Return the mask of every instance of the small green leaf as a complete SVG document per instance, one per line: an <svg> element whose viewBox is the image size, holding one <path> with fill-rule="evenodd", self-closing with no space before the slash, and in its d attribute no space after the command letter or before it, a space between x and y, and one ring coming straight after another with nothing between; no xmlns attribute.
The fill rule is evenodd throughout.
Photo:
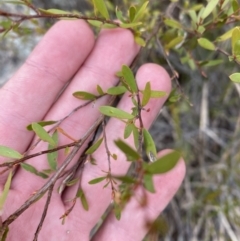
<svg viewBox="0 0 240 241"><path fill-rule="evenodd" d="M74 92L73 95L75 97L82 100L95 100L96 98L96 96L90 93L82 91L77 91L79 92Z"/></svg>
<svg viewBox="0 0 240 241"><path fill-rule="evenodd" d="M220 42L225 41L232 37L232 34L235 28L235 27L229 30L225 33L217 38L217 41Z"/></svg>
<svg viewBox="0 0 240 241"><path fill-rule="evenodd" d="M55 147L56 145L55 141L53 139L42 126L37 123L33 122L35 123L32 123L32 126L33 130L39 138L43 141L47 142L53 146Z"/></svg>
<svg viewBox="0 0 240 241"><path fill-rule="evenodd" d="M122 68L122 73L125 81L131 92L136 93L138 89L136 83L136 81L134 77L133 73L129 67L125 65L123 65Z"/></svg>
<svg viewBox="0 0 240 241"><path fill-rule="evenodd" d="M155 144L151 135L146 129L143 129L144 145L146 153L148 156L150 161L153 161L153 158L157 156L157 153ZM154 157L151 157L152 156Z"/></svg>
<svg viewBox="0 0 240 241"><path fill-rule="evenodd" d="M200 66L210 67L218 65L223 63L225 61L222 59L214 59L216 60L204 61L200 62Z"/></svg>
<svg viewBox="0 0 240 241"><path fill-rule="evenodd" d="M240 38L235 44L234 46L233 53L235 56L239 56L240 54Z"/></svg>
<svg viewBox="0 0 240 241"><path fill-rule="evenodd" d="M48 175L52 174L54 171L51 169L45 169L43 170L42 171L42 172Z"/></svg>
<svg viewBox="0 0 240 241"><path fill-rule="evenodd" d="M43 178L43 179L47 179L49 176L43 172L37 172L37 174L36 175Z"/></svg>
<svg viewBox="0 0 240 241"><path fill-rule="evenodd" d="M44 174L46 173L40 172L33 166L29 164L25 163L21 163L21 167L25 170L34 174L45 179L48 178L48 175Z"/></svg>
<svg viewBox="0 0 240 241"><path fill-rule="evenodd" d="M104 91L102 90L101 86L97 85L97 90L99 94L100 95L104 95Z"/></svg>
<svg viewBox="0 0 240 241"><path fill-rule="evenodd" d="M152 193L156 193L155 192L153 181L153 175L149 174L145 174L143 178L143 182L145 189Z"/></svg>
<svg viewBox="0 0 240 241"><path fill-rule="evenodd" d="M36 122L41 126L43 127L46 126L51 125L57 123L57 121L38 121L40 122ZM28 129L26 130L32 131L33 129L32 128L32 124L29 124L26 128Z"/></svg>
<svg viewBox="0 0 240 241"><path fill-rule="evenodd" d="M109 19L110 18L109 15L107 8L105 4L104 0L93 0L93 3L96 11L97 10L105 19Z"/></svg>
<svg viewBox="0 0 240 241"><path fill-rule="evenodd" d="M79 178L74 178L76 179L73 179L67 182L66 185L67 186L69 187L75 185L79 180Z"/></svg>
<svg viewBox="0 0 240 241"><path fill-rule="evenodd" d="M146 2L142 4L142 6L138 8L135 14L135 16L132 22L136 22L140 20L143 16L146 10L147 6L149 2L150 1L146 1Z"/></svg>
<svg viewBox="0 0 240 241"><path fill-rule="evenodd" d="M181 24L175 20L171 19L165 19L164 22L167 26L174 28L181 29L182 31L183 28Z"/></svg>
<svg viewBox="0 0 240 241"><path fill-rule="evenodd" d="M124 139L127 139L131 134L132 133L134 124L130 123L129 123L127 124L126 125L124 131Z"/></svg>
<svg viewBox="0 0 240 241"><path fill-rule="evenodd" d="M198 44L203 48L210 50L215 50L215 45L207 39L205 38L199 38L198 40Z"/></svg>
<svg viewBox="0 0 240 241"><path fill-rule="evenodd" d="M89 210L89 206L85 195L82 189L79 189L76 196L79 198L80 198L82 205L84 209L84 210L88 211Z"/></svg>
<svg viewBox="0 0 240 241"><path fill-rule="evenodd" d="M151 90L151 98L158 98L167 96L167 93L163 91L161 91Z"/></svg>
<svg viewBox="0 0 240 241"><path fill-rule="evenodd" d="M53 15L54 14L70 14L72 13L59 9L46 9L38 8L38 9L41 13Z"/></svg>
<svg viewBox="0 0 240 241"><path fill-rule="evenodd" d="M125 22L122 12L122 11L119 10L117 6L115 12L116 13L117 19L121 21L121 22Z"/></svg>
<svg viewBox="0 0 240 241"><path fill-rule="evenodd" d="M219 0L210 0L204 10L201 16L202 19L204 19L208 17L213 11L215 9L219 2Z"/></svg>
<svg viewBox="0 0 240 241"><path fill-rule="evenodd" d="M183 36L177 36L177 37L173 39L167 44L165 46L166 49L172 49L178 45L183 42L184 38Z"/></svg>
<svg viewBox="0 0 240 241"><path fill-rule="evenodd" d="M194 24L195 23L197 22L197 16L196 11L192 10L189 10L188 13L191 18Z"/></svg>
<svg viewBox="0 0 240 241"><path fill-rule="evenodd" d="M139 132L136 126L134 124L133 129L134 144L136 149L138 149L139 145Z"/></svg>
<svg viewBox="0 0 240 241"><path fill-rule="evenodd" d="M240 73L235 73L229 76L229 77L231 80L232 81L236 83L240 83Z"/></svg>
<svg viewBox="0 0 240 241"><path fill-rule="evenodd" d="M126 92L128 90L123 86L115 86L117 87L112 87L107 90L107 94L112 95L120 95Z"/></svg>
<svg viewBox="0 0 240 241"><path fill-rule="evenodd" d="M114 203L114 213L117 220L120 220L121 218L121 210L122 212L120 205L118 205L115 201Z"/></svg>
<svg viewBox="0 0 240 241"><path fill-rule="evenodd" d="M19 159L23 158L23 155L18 152L15 150L11 148L4 146L0 146L0 156L11 158L15 159Z"/></svg>
<svg viewBox="0 0 240 241"><path fill-rule="evenodd" d="M150 82L147 82L145 86L145 90L144 88L143 93L142 104L141 102L142 106L142 107L146 106L148 103L151 97L151 86Z"/></svg>
<svg viewBox="0 0 240 241"><path fill-rule="evenodd" d="M108 106L101 106L99 109L101 113L107 116L114 117L120 119L133 119L134 117L134 116L124 111L114 107Z"/></svg>
<svg viewBox="0 0 240 241"><path fill-rule="evenodd" d="M135 23L131 22L133 23L121 23L120 26L122 28L133 28L137 26L142 25L142 22L135 22L137 23L133 22Z"/></svg>
<svg viewBox="0 0 240 241"><path fill-rule="evenodd" d="M101 28L103 24L101 21L95 20L87 20L88 23L95 27L97 27Z"/></svg>
<svg viewBox="0 0 240 241"><path fill-rule="evenodd" d="M103 140L103 138L100 139L89 148L88 149L85 153L86 154L93 154L100 146Z"/></svg>
<svg viewBox="0 0 240 241"><path fill-rule="evenodd" d="M234 12L238 11L239 9L239 5L237 0L232 0L232 7Z"/></svg>
<svg viewBox="0 0 240 241"><path fill-rule="evenodd" d="M111 153L112 158L115 160L117 160L117 155L113 153L112 155Z"/></svg>
<svg viewBox="0 0 240 241"><path fill-rule="evenodd" d="M177 163L180 158L180 153L176 151L174 151L158 159L154 162L150 163L149 165L144 168L146 168L146 172L150 174L160 174L165 173L171 170Z"/></svg>
<svg viewBox="0 0 240 241"><path fill-rule="evenodd" d="M25 163L21 163L21 167L25 170L32 173L37 175L38 172L36 168L29 164Z"/></svg>
<svg viewBox="0 0 240 241"><path fill-rule="evenodd" d="M25 163L22 163L20 164L23 169L29 172L41 177L45 179L48 178L48 174L47 176L46 174L42 172L38 172L38 170L36 168L29 164Z"/></svg>
<svg viewBox="0 0 240 241"><path fill-rule="evenodd" d="M12 170L11 170L8 175L7 181L6 182L4 186L4 188L0 196L0 213L2 217L2 213L4 205L8 195L8 193L10 189L12 177Z"/></svg>
<svg viewBox="0 0 240 241"><path fill-rule="evenodd" d="M102 176L104 177L100 177L90 180L92 181L87 182L90 184L96 184L100 182L101 182L106 179L106 176Z"/></svg>
<svg viewBox="0 0 240 241"><path fill-rule="evenodd" d="M232 39L231 37L232 46L232 53L233 55L237 55L239 51L239 47L240 33L240 28L238 27L234 28L234 29L232 33Z"/></svg>
<svg viewBox="0 0 240 241"><path fill-rule="evenodd" d="M127 159L127 160L131 161L135 161L139 159L140 157L137 151L136 151L131 147L123 141L119 139L120 140L114 141L117 147L126 155Z"/></svg>
<svg viewBox="0 0 240 241"><path fill-rule="evenodd" d="M57 165L58 151L54 151L54 152L47 153L47 157L49 166L50 166L51 170L55 170L57 169ZM59 132L55 131L52 136L52 138L57 145L58 142L58 133ZM50 150L54 148L54 145L53 147L50 143L48 146L48 150Z"/></svg>
<svg viewBox="0 0 240 241"><path fill-rule="evenodd" d="M136 183L136 179L134 177L130 176L126 176L128 175L124 176L114 176L114 178L123 182L123 183L127 183L131 184Z"/></svg>
<svg viewBox="0 0 240 241"><path fill-rule="evenodd" d="M136 14L136 10L135 6L131 6L128 10L128 11L130 22L134 21L135 16Z"/></svg>
<svg viewBox="0 0 240 241"><path fill-rule="evenodd" d="M142 47L145 47L146 43L144 39L139 36L134 36L134 39L136 43Z"/></svg>

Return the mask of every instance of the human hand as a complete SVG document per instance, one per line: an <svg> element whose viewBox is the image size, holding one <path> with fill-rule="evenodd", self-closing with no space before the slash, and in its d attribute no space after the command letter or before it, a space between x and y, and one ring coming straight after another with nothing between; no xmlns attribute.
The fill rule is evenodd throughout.
<svg viewBox="0 0 240 241"><path fill-rule="evenodd" d="M106 89L117 83L116 72L120 70L123 64L130 65L139 49L134 42L131 32L126 30L118 29L102 31L96 41L91 30L84 21L60 21L50 29L21 68L0 91L1 110L0 115L0 144L14 149L23 154L33 142L33 133L26 130L26 126L30 123L41 120L59 120L82 102L72 97L72 93L79 90L95 93L97 84ZM66 188L60 196L56 190L63 180L62 178L57 181L53 191L46 218L37 240L89 240L89 233L106 209L111 201L111 188L103 189L103 184L89 185L90 180L103 175L102 170L108 170L106 151L102 145L94 154L97 162L96 167L86 162L81 180L81 186L85 193L89 206L89 211L85 211L78 200L73 210L68 216L63 226L59 219L69 207L67 200L71 199L76 195L77 185ZM153 221L170 201L182 182L185 172L185 165L181 159L171 172L162 175L154 176L155 194L147 193L147 205L143 207L138 203L137 199L133 197L122 212L121 220L117 221L111 213L93 240L141 240L147 232L146 221ZM46 181L34 175L19 168L13 178L3 214L3 221L7 218L22 205L32 194L43 186ZM47 194L35 203L10 224L10 229L7 240L20 240L29 241L33 239L46 202ZM95 106L88 106L73 115L61 124L61 128L71 136L78 139L90 128L99 116L98 107L107 103L108 98L104 97L96 101ZM171 89L170 79L164 69L154 64L144 64L137 73L138 88L143 89L146 82L151 80L152 89L157 89L169 93ZM114 153L118 153L118 160L112 162L112 173L120 175L125 174L129 167L129 162L124 161L124 155L117 150L113 141L123 136L124 124L116 119L111 119L106 126L106 130L109 147ZM148 128L154 120L166 98L152 99L149 103L150 112L143 112L144 127ZM39 156L26 162L40 170L47 169L48 165L45 156ZM130 110L132 105L130 98L125 95L118 105L121 109ZM32 152L38 152L47 148L45 143L40 143ZM7 172L0 176L1 190L7 178ZM61 135L60 140L61 145L68 143L69 139ZM65 160L64 153L60 150L59 165ZM71 81L59 98L59 94L71 78ZM76 162L78 158L73 158L71 165ZM0 163L5 162L2 157ZM129 142L134 142L130 137ZM140 190L135 190L137 195Z"/></svg>

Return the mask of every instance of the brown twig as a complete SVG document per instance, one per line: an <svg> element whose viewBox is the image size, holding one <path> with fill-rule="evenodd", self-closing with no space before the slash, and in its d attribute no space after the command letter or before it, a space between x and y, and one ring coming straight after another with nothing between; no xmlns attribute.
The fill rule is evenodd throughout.
<svg viewBox="0 0 240 241"><path fill-rule="evenodd" d="M59 14L43 13L30 15L24 14L13 13L0 10L0 16L11 18L18 18L18 23L19 21L21 22L26 20L43 18L56 19L66 18L75 19L92 20L96 20L102 22L103 24L106 23L115 25L117 27L121 26L120 25L120 23L118 23L112 20L108 20L103 18L98 17L94 17L82 16L83 15L68 13L70 14Z"/></svg>
<svg viewBox="0 0 240 241"><path fill-rule="evenodd" d="M109 150L107 142L107 138L105 124L105 120L102 121L103 136L104 140L104 144L107 156L108 164L108 169L109 167L108 173L109 177L109 181L111 185L112 195L112 199L116 198L115 197L115 192L116 190L114 186L115 183L113 179L112 180L111 169L111 154Z"/></svg>
<svg viewBox="0 0 240 241"><path fill-rule="evenodd" d="M92 134L96 129L101 122L103 118L102 114L89 129L81 140L76 144L71 152L62 164L58 169L43 187L40 189L31 197L19 208L4 221L2 226L0 229L0 238L1 238L9 224L10 224L15 220L27 209L42 196L45 192L49 190L50 186L54 184L58 178L69 164L75 156L79 150L85 142Z"/></svg>
<svg viewBox="0 0 240 241"><path fill-rule="evenodd" d="M42 151L29 155L15 161L11 162L5 162L1 164L0 165L0 169L1 167L5 167L7 166L8 168L12 168L12 167L17 165L29 159L45 154L55 152L62 149L65 149L66 147L70 147L78 145L81 141L82 140L78 140L80 141L74 142L67 144L54 148L47 150ZM0 172L0 176L2 173L3 172Z"/></svg>
<svg viewBox="0 0 240 241"><path fill-rule="evenodd" d="M43 213L41 217L41 219L38 226L36 231L34 237L33 241L37 241L38 240L38 236L40 232L44 221L47 213L51 198L53 190L54 184L54 183L49 187L48 194L48 195L45 206L44 207Z"/></svg>
<svg viewBox="0 0 240 241"><path fill-rule="evenodd" d="M32 3L27 0L22 0L20 1L24 2L25 5L31 9L37 14L38 14L39 16L40 12Z"/></svg>

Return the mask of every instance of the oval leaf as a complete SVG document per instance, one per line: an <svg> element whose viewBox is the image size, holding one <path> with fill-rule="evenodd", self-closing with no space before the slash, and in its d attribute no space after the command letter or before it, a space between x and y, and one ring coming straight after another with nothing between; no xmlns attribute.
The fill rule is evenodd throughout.
<svg viewBox="0 0 240 241"><path fill-rule="evenodd" d="M152 193L156 193L155 192L153 181L153 175L147 174L145 174L143 178L143 182L145 189Z"/></svg>
<svg viewBox="0 0 240 241"><path fill-rule="evenodd" d="M46 174L42 172L38 172L38 170L33 166L29 164L25 163L22 163L20 164L23 169L29 172L41 177L45 179L48 178L48 174L47 176Z"/></svg>
<svg viewBox="0 0 240 241"><path fill-rule="evenodd" d="M175 20L171 19L167 19L163 21L165 22L164 23L168 26L172 27L173 28L182 29L182 25L178 22Z"/></svg>
<svg viewBox="0 0 240 241"><path fill-rule="evenodd" d="M134 22L138 21L139 20L143 17L144 14L146 9L149 2L150 1L145 1L147 2L143 3L141 7L139 7L135 14L133 21Z"/></svg>
<svg viewBox="0 0 240 241"><path fill-rule="evenodd" d="M36 122L41 126L43 127L46 126L51 125L57 123L57 121L38 121L40 122ZM32 128L32 124L28 125L26 128L28 129L26 130L32 131L33 129Z"/></svg>
<svg viewBox="0 0 240 241"><path fill-rule="evenodd" d="M84 209L84 210L88 211L89 210L89 206L85 195L82 189L79 189L76 196L79 198L80 198L82 205Z"/></svg>
<svg viewBox="0 0 240 241"><path fill-rule="evenodd" d="M56 146L56 144L52 137L50 136L44 128L37 123L32 123L32 126L33 130L36 134L41 140L49 143L50 145L55 146Z"/></svg>
<svg viewBox="0 0 240 241"><path fill-rule="evenodd" d="M99 177L92 180L87 183L91 184L95 184L101 182L106 179L106 176L102 177Z"/></svg>
<svg viewBox="0 0 240 241"><path fill-rule="evenodd" d="M174 151L158 159L154 162L149 164L150 165L145 166L145 169L147 173L152 174L160 174L165 173L171 170L177 163L180 158L180 153L176 151Z"/></svg>
<svg viewBox="0 0 240 241"><path fill-rule="evenodd" d="M102 0L93 0L93 3L96 11L97 10L105 19L109 19L110 18L109 15L107 8L104 1Z"/></svg>
<svg viewBox="0 0 240 241"><path fill-rule="evenodd" d="M135 161L139 159L140 157L137 151L136 151L131 147L127 144L121 140L116 140L118 141L114 141L117 147L126 155L127 159L127 160L131 161Z"/></svg>
<svg viewBox="0 0 240 241"><path fill-rule="evenodd" d="M15 159L19 159L23 158L23 155L18 152L15 150L11 148L4 146L0 146L0 156L11 158Z"/></svg>
<svg viewBox="0 0 240 241"><path fill-rule="evenodd" d="M47 153L47 157L49 166L51 169L51 170L55 170L57 169L57 165L58 151L53 151L55 152ZM56 144L58 143L58 133L59 132L55 131L52 136L53 139ZM55 148L53 147L55 146L53 146L50 144L49 143L48 150Z"/></svg>
<svg viewBox="0 0 240 241"><path fill-rule="evenodd" d="M112 87L107 90L107 94L112 95L119 95L124 93L128 90L123 86L115 86L117 87Z"/></svg>
<svg viewBox="0 0 240 241"><path fill-rule="evenodd" d="M143 129L144 144L146 153L148 155L149 159L151 162L155 161L155 159L157 155L156 147L152 137L150 133L145 129Z"/></svg>
<svg viewBox="0 0 240 241"><path fill-rule="evenodd" d="M140 148L139 147L139 132L136 126L134 124L133 129L134 144L136 149Z"/></svg>
<svg viewBox="0 0 240 241"><path fill-rule="evenodd" d="M229 76L229 77L231 80L232 81L236 83L240 83L240 73L235 73Z"/></svg>
<svg viewBox="0 0 240 241"><path fill-rule="evenodd" d="M116 108L109 106L101 106L99 109L101 113L107 116L114 117L120 119L133 119L134 117L134 116L124 111L117 108Z"/></svg>
<svg viewBox="0 0 240 241"><path fill-rule="evenodd" d="M135 16L136 14L136 10L135 6L131 6L128 10L128 14L129 16L130 22L134 21Z"/></svg>
<svg viewBox="0 0 240 241"><path fill-rule="evenodd" d="M98 149L101 144L103 140L103 138L100 139L89 148L88 149L85 153L86 154L92 154Z"/></svg>
<svg viewBox="0 0 240 241"><path fill-rule="evenodd" d="M163 91L161 91L151 90L151 98L158 98L167 96L167 93Z"/></svg>
<svg viewBox="0 0 240 241"><path fill-rule="evenodd" d="M104 95L104 91L102 90L101 86L97 85L97 90L99 94L100 95Z"/></svg>
<svg viewBox="0 0 240 241"><path fill-rule="evenodd" d="M238 46L238 42L240 39L240 28L238 27L234 28L234 29L232 33L231 44L232 42L232 54L235 54L236 55L238 51L239 47Z"/></svg>
<svg viewBox="0 0 240 241"><path fill-rule="evenodd" d="M69 14L71 13L60 9L46 9L38 8L38 9L41 13L53 15L54 14Z"/></svg>
<svg viewBox="0 0 240 241"><path fill-rule="evenodd" d="M3 208L8 195L9 190L11 185L12 175L12 171L10 171L8 175L7 181L6 182L4 186L4 188L0 196L0 215L2 215Z"/></svg>
<svg viewBox="0 0 240 241"><path fill-rule="evenodd" d="M120 26L122 28L132 28L137 26L142 25L142 22L138 22L134 23L121 23Z"/></svg>
<svg viewBox="0 0 240 241"><path fill-rule="evenodd" d="M79 92L74 92L73 95L75 98L83 100L95 100L96 98L96 96L90 93L82 91L77 91Z"/></svg>
<svg viewBox="0 0 240 241"><path fill-rule="evenodd" d="M210 15L216 7L219 2L219 0L210 0L204 10L201 16L202 19L204 19Z"/></svg>
<svg viewBox="0 0 240 241"><path fill-rule="evenodd" d="M215 50L215 45L207 39L205 38L199 38L198 40L198 44L203 48L210 50Z"/></svg>
<svg viewBox="0 0 240 241"><path fill-rule="evenodd" d="M132 133L134 124L129 124L129 123L125 126L124 133L124 139L127 139L131 134Z"/></svg>
<svg viewBox="0 0 240 241"><path fill-rule="evenodd" d="M150 99L151 95L151 87L150 82L147 82L145 86L145 88L143 92L142 105L143 107L147 105Z"/></svg>
<svg viewBox="0 0 240 241"><path fill-rule="evenodd" d="M125 65L123 65L122 68L122 74L126 83L129 88L130 91L134 93L136 93L138 89L137 88L136 81L134 77L133 73L129 67Z"/></svg>

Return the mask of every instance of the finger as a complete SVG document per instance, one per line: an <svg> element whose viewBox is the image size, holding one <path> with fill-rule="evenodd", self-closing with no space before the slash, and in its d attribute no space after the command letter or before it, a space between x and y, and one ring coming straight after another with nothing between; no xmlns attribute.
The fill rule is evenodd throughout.
<svg viewBox="0 0 240 241"><path fill-rule="evenodd" d="M44 117L56 98L59 92L75 73L81 65L92 49L94 42L94 37L91 30L84 21L60 21L51 28L43 38L23 65L15 75L1 88L0 93L1 110L0 115L0 144L10 147L23 153L29 145L33 135L31 132L27 131L25 127L31 122L40 120ZM0 179L0 183L4 181L5 177L3 174ZM5 159L1 158L0 163Z"/></svg>
<svg viewBox="0 0 240 241"><path fill-rule="evenodd" d="M66 116L71 110L85 102L77 99L72 96L72 93L80 90L97 94L96 85L101 85L104 90L116 84L118 80L115 75L116 72L121 69L122 64L130 64L140 48L135 43L131 31L120 29L115 29L113 30L105 30L101 32L91 53L86 61L64 92L46 116L45 120L57 120ZM94 105L90 105L77 112L62 123L61 128L76 140L83 136L94 123L100 114L97 108L107 102L107 98L105 97L96 101ZM32 192L32 191L37 189L46 181L23 170L19 170L13 181L13 186L17 189L21 189L21 186L26 186L26 191ZM40 156L30 160L27 162L39 170L48 169L49 167L45 157ZM34 152L48 149L45 143L40 143L34 150ZM71 142L68 138L60 135L59 145L62 145ZM66 156L62 151L59 152L58 162L60 166ZM62 179L60 179L55 186L57 188ZM76 158L71 163L72 166L78 158Z"/></svg>
<svg viewBox="0 0 240 241"><path fill-rule="evenodd" d="M111 200L111 192L110 188L103 189L104 182L94 185L89 185L88 182L93 179L105 175L104 171L108 171L108 164L105 147L101 145L94 155L97 165L86 164L83 171L83 175L81 181L81 186L86 195L89 205L89 211L87 212L83 209L80 202L77 202L74 214L70 214L69 218L82 217L79 220L80 233L89 234L92 226L94 226L100 218L104 211L105 211ZM106 129L108 146L111 153L116 153L118 157L117 161L111 161L112 174L123 175L125 174L129 167L129 162L125 161L124 154L117 149L113 141L119 138L123 138L123 133L125 124L117 119L111 119L108 123ZM136 77L138 83L139 89L143 89L147 81L151 81L152 90L161 90L169 93L171 88L171 83L168 75L164 69L155 64L146 64L138 70ZM143 122L145 127L148 128L155 118L167 97L150 100L146 108L150 108L150 113L143 112ZM125 94L118 106L122 110L130 111L133 105L131 99L129 98L129 94ZM66 192L63 198L65 201L71 199L75 194L74 188L69 188ZM133 145L133 139L131 137L127 140L130 145ZM89 238L84 236L81 238Z"/></svg>
<svg viewBox="0 0 240 241"><path fill-rule="evenodd" d="M93 238L93 241L96 240L100 241L103 240L119 240L133 241L142 240L149 230L149 224L153 223L153 222L164 209L171 200L177 191L181 184L185 174L185 164L182 158L173 169L165 174L159 175L154 176L153 180L155 189L155 193L151 193L146 191L146 200L147 202L145 206L141 206L139 202L140 199L143 198L143 187L139 187L136 191L135 196L129 201L124 209L121 214L121 219L117 220L113 213L108 216L103 225ZM158 154L162 156L166 154L166 150Z"/></svg>

